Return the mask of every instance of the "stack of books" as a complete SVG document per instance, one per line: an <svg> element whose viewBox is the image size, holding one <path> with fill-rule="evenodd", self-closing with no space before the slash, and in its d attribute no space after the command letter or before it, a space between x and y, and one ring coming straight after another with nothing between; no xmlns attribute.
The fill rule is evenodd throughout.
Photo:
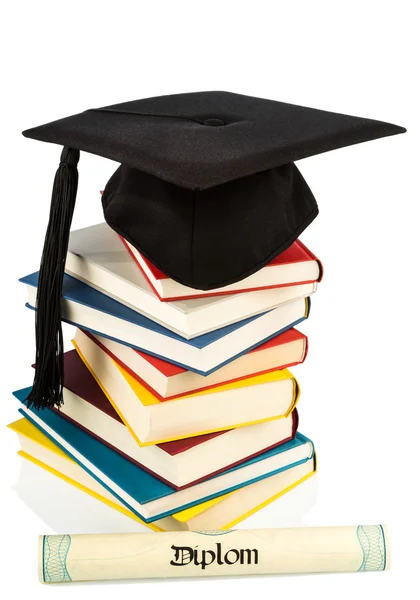
<svg viewBox="0 0 420 600"><path fill-rule="evenodd" d="M288 367L304 362L307 352L307 337L294 327L309 317L310 301L322 276L322 264L299 240L259 271L235 284L205 292L187 287L167 277L105 223L71 232L63 287L62 320L77 327L72 350L64 354L64 405L58 409L32 410L25 403L30 387L15 392L23 417L9 426L19 435L22 456L118 510L156 530L203 529L227 529L310 477L315 471L314 444L298 430L299 384ZM29 308L36 306L38 273L22 278L27 287Z"/></svg>

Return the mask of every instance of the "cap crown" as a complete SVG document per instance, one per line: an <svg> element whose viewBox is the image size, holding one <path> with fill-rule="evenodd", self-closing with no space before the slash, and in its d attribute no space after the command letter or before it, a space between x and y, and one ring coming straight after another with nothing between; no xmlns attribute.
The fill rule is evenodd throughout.
<svg viewBox="0 0 420 600"><path fill-rule="evenodd" d="M187 190L121 164L106 186L102 198L105 219L109 225L131 243L163 272L184 285L203 290L217 288L238 281L255 272L292 244L318 213L317 204L309 188L295 165L289 164L203 190Z"/></svg>

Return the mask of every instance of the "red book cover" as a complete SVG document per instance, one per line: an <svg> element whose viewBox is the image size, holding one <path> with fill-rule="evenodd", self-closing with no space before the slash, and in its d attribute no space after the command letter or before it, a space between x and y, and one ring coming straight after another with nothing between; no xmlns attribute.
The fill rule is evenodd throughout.
<svg viewBox="0 0 420 600"><path fill-rule="evenodd" d="M313 281L298 281L291 283L253 287L246 287L229 291L216 289L205 293L186 295L181 294L169 297L163 297L156 288L154 282L171 279L165 274L148 259L139 253L149 272L145 269L132 250L130 246L124 238L120 236L128 251L148 281L155 293L161 301L165 302L188 299L209 297L262 290L265 289L272 289L278 287L284 287L309 283L313 283ZM296 240L288 249L278 255L262 269L267 269L273 267L310 261L316 261L319 266L319 276L317 282L321 281L323 274L323 269L321 261L299 240Z"/></svg>
<svg viewBox="0 0 420 600"><path fill-rule="evenodd" d="M229 380L229 382L233 382L253 376L262 374L279 369L288 368L301 363L306 359L308 344L307 336L293 328L278 335L248 352L250 354L265 350L282 344L291 343L298 340L305 339L305 354L299 363L295 362L286 364L278 365L268 369L248 374L241 377ZM98 340L97 337L86 330L82 331L118 364L152 393L159 401L166 401L183 396L191 392L185 392L171 396L163 397L155 390L134 371ZM156 369L162 373L165 377L169 378L187 371L186 369L157 357L152 356L136 349L132 349ZM191 393L207 390L227 383L227 381L192 389Z"/></svg>
<svg viewBox="0 0 420 600"><path fill-rule="evenodd" d="M293 263L304 262L310 260L315 260L320 262L318 258L299 240L296 240L290 247L283 252L279 254L269 263L263 268L267 268ZM153 263L143 256L143 259L152 273L156 280L161 280L170 278L157 268ZM211 295L216 295L212 293Z"/></svg>

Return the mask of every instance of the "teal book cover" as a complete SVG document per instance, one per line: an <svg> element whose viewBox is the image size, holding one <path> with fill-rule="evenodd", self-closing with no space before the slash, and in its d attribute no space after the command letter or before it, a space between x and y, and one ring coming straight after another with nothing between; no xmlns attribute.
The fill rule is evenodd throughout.
<svg viewBox="0 0 420 600"><path fill-rule="evenodd" d="M301 460L288 463L285 467L274 470L268 469L266 473L237 485L224 487L216 493L205 496L200 496L187 503L177 505L175 510L154 514L151 518L137 510L134 505L146 505L152 502L177 493L181 502L185 494L176 490L150 473L139 467L50 409L38 411L25 408L19 411L55 443L110 492L143 520L150 522L235 490L259 480L307 461L313 456L313 446L308 438L298 433L296 438L215 476L213 480L226 474L305 445L309 442L311 449L307 456ZM15 397L24 405L30 389L26 388L13 393ZM117 493L116 488L123 491L123 497ZM199 489L201 483L188 489Z"/></svg>
<svg viewBox="0 0 420 600"><path fill-rule="evenodd" d="M283 328L276 328L256 344L249 345L228 359L207 370L202 370L199 365L200 361L196 359L196 364L186 364L182 358L186 348L190 347L203 352L211 349L212 345L222 339L227 341L231 335L240 330L246 340L247 326L264 316L267 312L261 313L188 340L141 314L65 273L63 283L62 294L65 299L118 319L128 322L139 329L148 330L161 337L161 347L165 349L165 339L170 338L178 344L177 358L160 355L143 346L133 346L122 339L117 339L106 332L93 329L74 321L63 320L81 328L137 349L202 375L207 375L222 367L242 355L272 338L297 325L309 316L310 304L311 299L307 298L306 316L289 323ZM36 288L38 284L38 273L34 273L20 279L20 282ZM26 304L30 308L35 308L30 304Z"/></svg>

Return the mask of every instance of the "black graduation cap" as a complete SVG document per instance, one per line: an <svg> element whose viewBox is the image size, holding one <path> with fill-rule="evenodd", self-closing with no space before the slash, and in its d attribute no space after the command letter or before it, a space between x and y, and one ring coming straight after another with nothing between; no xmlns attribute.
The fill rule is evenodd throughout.
<svg viewBox="0 0 420 600"><path fill-rule="evenodd" d="M61 404L63 375L60 297L71 222L77 190L77 165L81 149L122 163L106 185L102 198L105 219L109 225L126 239L165 274L184 285L203 290L221 287L236 282L257 271L292 244L318 213L317 202L293 161L342 147L404 132L403 128L387 123L226 92L215 91L172 95L139 100L90 110L25 131L23 136L64 146L53 189L50 216L41 263L38 291L36 327L36 369L33 390L28 401L37 407Z"/></svg>

